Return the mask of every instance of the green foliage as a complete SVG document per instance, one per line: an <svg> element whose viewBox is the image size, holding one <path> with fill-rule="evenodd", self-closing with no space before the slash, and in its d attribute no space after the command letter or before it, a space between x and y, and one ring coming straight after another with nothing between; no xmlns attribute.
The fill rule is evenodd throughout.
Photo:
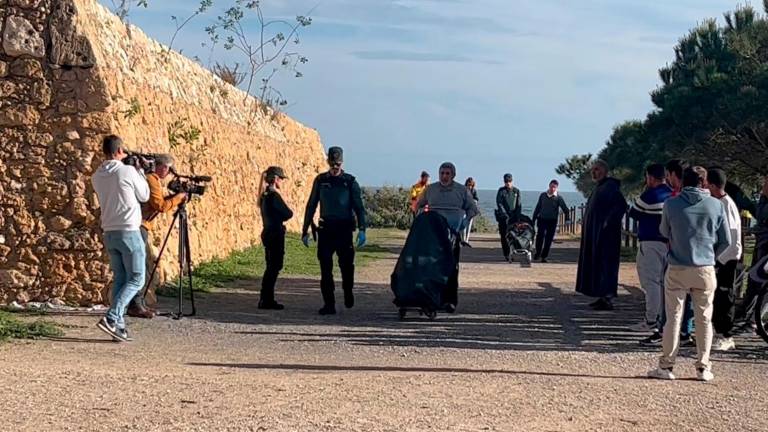
<svg viewBox="0 0 768 432"><path fill-rule="evenodd" d="M130 98L128 110L121 111L125 119L131 119L142 112L142 107L137 97Z"/></svg>
<svg viewBox="0 0 768 432"><path fill-rule="evenodd" d="M26 322L18 319L8 312L0 311L0 341L4 341L10 339L35 339L45 337L56 337L64 335L62 330L54 324L50 322L41 320L37 320L33 322Z"/></svg>
<svg viewBox="0 0 768 432"><path fill-rule="evenodd" d="M251 280L260 279L265 269L265 262L264 249L261 245L255 245L240 251L235 251L225 258L214 259L196 266L193 271L193 285L196 291L209 292L218 287L222 287L239 280ZM281 274L299 276L319 276L320 272L316 246L306 248L302 243L299 234L288 233L286 237L286 252L284 266ZM377 239L387 234L373 230L368 233L368 245L356 251L356 266L362 267L374 260L384 257L389 251L376 245ZM158 290L158 295L176 296L177 279Z"/></svg>
<svg viewBox="0 0 768 432"><path fill-rule="evenodd" d="M762 176L768 174L768 98L768 17L758 14L752 7L746 6L725 14L725 25L719 27L715 20L707 20L683 37L674 49L674 62L658 70L662 85L650 93L655 109L642 121L633 121L617 126L598 157L607 161L615 170L613 174L622 180L625 192L634 193L642 188L644 167L649 164L679 158L704 166L718 165L724 168L732 181L750 191L757 190Z"/></svg>
<svg viewBox="0 0 768 432"><path fill-rule="evenodd" d="M367 214L369 227L374 228L385 228L408 229L412 222L413 216L410 210L410 198L409 191L401 187L394 187L386 186L381 188L375 189L367 188L363 189L363 198Z"/></svg>
<svg viewBox="0 0 768 432"><path fill-rule="evenodd" d="M477 216L473 219L472 226L472 232L481 233L492 233L497 231L497 226L495 222L485 216L481 214Z"/></svg>
<svg viewBox="0 0 768 432"><path fill-rule="evenodd" d="M555 170L558 175L563 175L572 180L579 191L586 196L591 190L593 182L592 184L590 169L593 162L593 154L584 154L582 155L575 155L567 158L565 162L560 164Z"/></svg>

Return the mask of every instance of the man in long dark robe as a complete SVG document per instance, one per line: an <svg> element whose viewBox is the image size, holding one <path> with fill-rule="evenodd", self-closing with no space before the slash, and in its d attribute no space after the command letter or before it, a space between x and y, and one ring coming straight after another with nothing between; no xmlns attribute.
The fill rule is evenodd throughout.
<svg viewBox="0 0 768 432"><path fill-rule="evenodd" d="M592 168L591 173L596 186L588 201L584 215L577 279L576 291L585 295L599 298L589 306L597 310L613 310L612 298L617 296L618 274L620 265L622 218L627 209L627 203L620 189L620 182L616 179L608 176L609 166L603 161L597 160Z"/></svg>

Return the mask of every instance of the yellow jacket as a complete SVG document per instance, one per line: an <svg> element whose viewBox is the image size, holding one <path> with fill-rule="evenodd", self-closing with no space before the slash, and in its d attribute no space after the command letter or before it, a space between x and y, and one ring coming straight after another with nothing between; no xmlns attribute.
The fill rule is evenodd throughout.
<svg viewBox="0 0 768 432"><path fill-rule="evenodd" d="M163 194L163 187L159 178L155 173L145 176L151 193L148 201L142 205L142 226L149 231L152 229L154 219L161 213L164 213L172 210L183 201L182 195L173 195L166 197Z"/></svg>
<svg viewBox="0 0 768 432"><path fill-rule="evenodd" d="M427 184L416 183L411 187L410 194L410 198L411 210L416 211L415 207L418 200L421 195L426 188Z"/></svg>

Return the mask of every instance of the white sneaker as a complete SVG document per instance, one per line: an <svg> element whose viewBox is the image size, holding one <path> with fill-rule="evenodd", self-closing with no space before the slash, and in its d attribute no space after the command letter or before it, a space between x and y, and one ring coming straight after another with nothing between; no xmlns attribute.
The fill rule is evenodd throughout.
<svg viewBox="0 0 768 432"><path fill-rule="evenodd" d="M713 374L710 370L706 369L700 369L698 370L697 371L697 378L699 381L706 382L712 381L714 379L714 375Z"/></svg>
<svg viewBox="0 0 768 432"><path fill-rule="evenodd" d="M716 351L727 351L735 348L735 343L731 337L723 337L719 336L714 340L712 345L712 349Z"/></svg>
<svg viewBox="0 0 768 432"><path fill-rule="evenodd" d="M666 369L658 368L648 372L647 376L650 378L665 380L675 380L676 378L671 369Z"/></svg>
<svg viewBox="0 0 768 432"><path fill-rule="evenodd" d="M654 332L656 331L655 323L648 323L645 321L641 321L641 322L631 325L628 327L631 331L643 333Z"/></svg>

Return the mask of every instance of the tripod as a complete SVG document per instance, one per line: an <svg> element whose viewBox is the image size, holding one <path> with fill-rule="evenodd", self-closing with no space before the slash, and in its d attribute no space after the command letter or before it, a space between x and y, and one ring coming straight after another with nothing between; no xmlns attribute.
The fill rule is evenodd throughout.
<svg viewBox="0 0 768 432"><path fill-rule="evenodd" d="M189 238L188 219L188 215L186 209L186 202L182 202L178 207L176 211L171 225L165 237L159 253L143 291L143 297L146 298L149 287L157 270L160 261L174 227L178 220L178 235L179 237L178 246L179 268L177 290L178 308L176 312L160 313L159 315L171 316L174 319L178 320L185 316L192 316L196 315L192 275L192 269L191 250ZM183 310L183 293L185 276L187 277L188 283L189 294L191 305L191 313L185 314Z"/></svg>

